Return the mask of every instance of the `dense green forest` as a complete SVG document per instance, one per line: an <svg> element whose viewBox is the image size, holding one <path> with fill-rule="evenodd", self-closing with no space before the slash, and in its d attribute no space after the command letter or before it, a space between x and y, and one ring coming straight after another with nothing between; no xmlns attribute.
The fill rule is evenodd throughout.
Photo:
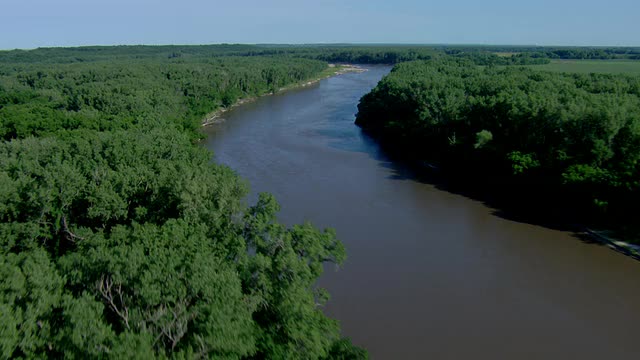
<svg viewBox="0 0 640 360"><path fill-rule="evenodd" d="M253 45L225 44L216 45L180 46L176 45L156 46L99 46L68 48L40 48L33 50L0 51L0 64L33 63L43 64L48 63L56 64L124 60L146 60L165 61L169 59L173 63L178 63L220 57L267 57L271 56L297 58L304 58L329 62L369 64L393 64L406 61L423 60L447 56L470 58L485 65L536 64L548 63L549 58L561 58L550 53L541 52L539 48L501 47L461 47L417 45L330 45L324 46L296 45ZM590 57L577 56L563 56L562 58L581 59ZM587 50L580 48L572 49L574 55Z"/></svg>
<svg viewBox="0 0 640 360"><path fill-rule="evenodd" d="M443 51L448 54L469 53L483 53L487 52L491 53L508 54L535 58L584 60L588 59L597 60L620 59L640 59L640 48L636 47L572 47L524 46L497 46L493 45L479 46L449 46L443 45L441 46L435 46L434 49L438 49Z"/></svg>
<svg viewBox="0 0 640 360"><path fill-rule="evenodd" d="M638 204L640 200L640 77L624 75L553 73L517 66L506 67L480 66L468 59L442 58L437 60L412 62L397 65L372 91L361 99L356 123L394 149L405 155L439 168L468 182L493 186L494 190L506 192L511 201L540 212L547 212L555 208L571 210L564 213L578 215L576 221L601 221L630 232L637 223Z"/></svg>
<svg viewBox="0 0 640 360"><path fill-rule="evenodd" d="M368 355L341 336L337 322L324 316L321 310L329 295L315 285L325 263L341 264L347 255L333 232L304 224L287 228L275 220L279 207L274 197L263 193L256 204L246 204L247 184L227 167L211 163L211 154L198 145L200 123L208 113L242 99L261 95L320 76L330 62L400 64L359 104L358 124L406 153L454 172L461 172L511 186L519 193L562 195L556 199L581 205L629 225L638 201L640 145L640 83L637 77L619 75L555 74L513 66L544 64L551 58L594 58L590 49L544 49L534 48L350 45L325 46L247 45L85 47L0 51L0 307L0 352L3 358L67 357L72 358L259 358L360 359ZM634 57L636 49L605 49L613 57Z"/></svg>
<svg viewBox="0 0 640 360"><path fill-rule="evenodd" d="M315 284L326 262L340 264L345 258L345 250L331 230L320 231L308 223L288 228L275 221L279 207L274 197L263 193L256 204L245 205L246 183L226 167L210 163L212 155L195 142L203 115L219 107L230 105L240 98L261 95L318 75L328 67L321 61L283 56L227 57L227 49L214 55L198 53L197 47L184 57L172 48L109 47L0 52L0 267L0 353L2 358L250 358L359 359L367 354L342 337L337 322L326 317L320 309L329 296Z"/></svg>
<svg viewBox="0 0 640 360"><path fill-rule="evenodd" d="M412 60L428 59L437 54L444 54L443 50L438 50L428 46L370 46L336 45L328 46L254 45L226 44L216 45L181 46L177 45L155 46L98 46L67 48L40 48L33 50L22 50L0 51L0 63L69 63L123 60L162 60L171 59L175 62L217 57L239 56L244 57L263 57L268 56L309 58L327 61L359 63L393 63Z"/></svg>
<svg viewBox="0 0 640 360"><path fill-rule="evenodd" d="M198 59L185 62L148 60L95 61L72 64L22 64L0 65L0 115L3 119L0 129L0 137L5 139L22 138L30 135L43 136L62 130L85 128L103 131L130 128L138 125L149 126L158 121L169 121L186 130L199 128L202 117L213 109L232 104L240 98L275 91L288 84L295 83L319 73L326 68L326 64L318 61L289 58L271 58L219 57L210 59Z"/></svg>

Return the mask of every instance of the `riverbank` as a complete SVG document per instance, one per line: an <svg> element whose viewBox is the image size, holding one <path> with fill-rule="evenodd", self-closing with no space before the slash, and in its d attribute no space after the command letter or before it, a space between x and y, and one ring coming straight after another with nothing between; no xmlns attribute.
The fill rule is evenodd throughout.
<svg viewBox="0 0 640 360"><path fill-rule="evenodd" d="M301 82L280 88L275 92L270 92L257 96L248 97L240 99L230 106L218 108L205 116L202 122L203 127L209 126L224 121L221 115L241 105L254 101L259 97L271 95L285 91L309 86L329 77L336 76L352 72L364 72L368 70L353 64L328 64L327 68L316 76Z"/></svg>
<svg viewBox="0 0 640 360"><path fill-rule="evenodd" d="M364 132L372 137L381 148L387 157L407 171L417 181L437 187L438 189L479 201L493 209L498 216L515 221L542 226L551 229L565 231L572 233L578 238L588 243L601 244L619 253L630 257L636 260L640 260L640 238L637 231L635 233L618 231L615 226L586 220L576 212L575 208L567 207L555 207L551 210L547 206L552 199L560 197L561 189L553 192L547 190L531 189L525 194L517 195L520 188L506 185L507 180L499 178L487 178L478 176L479 171L471 172L458 172L460 168L443 166L423 158L417 158L409 151L399 147L402 145L384 138L375 133ZM466 181L474 175L474 182Z"/></svg>
<svg viewBox="0 0 640 360"><path fill-rule="evenodd" d="M601 230L595 230L587 228L585 230L585 234L589 236L593 239L605 245L614 250L623 254L631 257L637 260L640 260L640 245L630 243L630 242L620 240L615 238L611 231Z"/></svg>

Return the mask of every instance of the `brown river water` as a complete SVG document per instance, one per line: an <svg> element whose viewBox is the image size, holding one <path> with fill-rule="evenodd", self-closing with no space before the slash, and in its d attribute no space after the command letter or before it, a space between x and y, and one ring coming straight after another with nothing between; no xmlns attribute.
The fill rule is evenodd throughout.
<svg viewBox="0 0 640 360"><path fill-rule="evenodd" d="M257 191L274 193L283 207L279 219L289 225L309 220L319 227L333 227L347 248L348 260L339 270L329 266L319 283L333 295L324 312L340 321L343 333L355 343L368 349L373 359L640 359L640 263L597 244L585 242L572 233L508 219L484 204L418 178L405 166L390 159L374 141L353 124L358 102L391 68L385 66L371 66L367 72L346 74L324 80L312 86L261 98L224 114L225 122L206 128L206 147L214 151L215 160L229 166L250 182L252 192L249 201L254 201Z"/></svg>

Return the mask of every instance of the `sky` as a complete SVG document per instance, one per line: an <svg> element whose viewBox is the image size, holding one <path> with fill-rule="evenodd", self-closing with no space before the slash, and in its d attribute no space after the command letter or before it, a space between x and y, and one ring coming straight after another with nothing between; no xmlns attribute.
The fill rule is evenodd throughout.
<svg viewBox="0 0 640 360"><path fill-rule="evenodd" d="M537 0L533 1L503 0L341 0L226 0L0 0L0 49L28 48L58 46L141 44L281 43L397 43L430 44L560 45L595 46L640 46L640 0Z"/></svg>

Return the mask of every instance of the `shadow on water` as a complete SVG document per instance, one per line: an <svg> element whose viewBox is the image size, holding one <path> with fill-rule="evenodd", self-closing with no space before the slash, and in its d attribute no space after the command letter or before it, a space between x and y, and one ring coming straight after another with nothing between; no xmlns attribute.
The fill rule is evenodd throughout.
<svg viewBox="0 0 640 360"><path fill-rule="evenodd" d="M573 237L583 243L604 246L605 244L586 232L586 227L581 224L577 216L571 215L571 210L567 208L559 208L552 204L533 201L520 200L512 196L517 192L513 189L501 189L495 186L489 190L484 186L448 176L438 171L406 158L401 154L391 151L354 124L350 123L353 130L346 133L342 131L323 131L322 135L330 138L329 145L336 149L353 152L365 153L377 162L379 166L390 171L387 179L399 181L411 181L431 186L439 190L464 197L473 201L480 202L491 210L492 215L510 221L571 233ZM360 141L353 141L354 136L358 137ZM536 197L531 195L527 199L533 199Z"/></svg>

